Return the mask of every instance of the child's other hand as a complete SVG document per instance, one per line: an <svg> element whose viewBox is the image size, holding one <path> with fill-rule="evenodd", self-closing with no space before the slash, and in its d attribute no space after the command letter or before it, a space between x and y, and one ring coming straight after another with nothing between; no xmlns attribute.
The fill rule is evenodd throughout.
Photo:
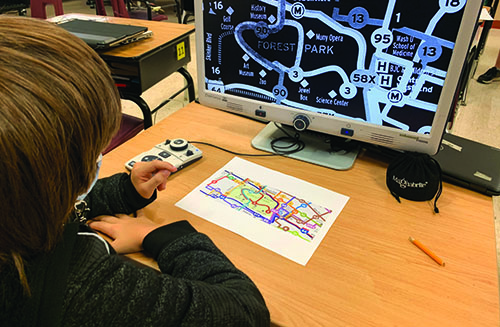
<svg viewBox="0 0 500 327"><path fill-rule="evenodd" d="M137 219L126 215L108 216L100 216L89 222L89 226L93 229L109 236L112 240L110 244L114 248L117 253L122 254L138 252L142 250L142 244L145 237L156 228L161 226L146 217L142 210L137 211Z"/></svg>
<svg viewBox="0 0 500 327"><path fill-rule="evenodd" d="M131 172L131 181L138 193L144 198L148 199L153 195L155 188L162 192L166 187L166 182L169 175L178 169L169 163L157 160L154 160L150 162L139 162L135 163Z"/></svg>

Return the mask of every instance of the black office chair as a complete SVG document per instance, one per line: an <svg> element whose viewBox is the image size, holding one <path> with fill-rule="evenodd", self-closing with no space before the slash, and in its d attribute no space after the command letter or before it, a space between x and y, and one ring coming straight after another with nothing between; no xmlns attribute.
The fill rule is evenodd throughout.
<svg viewBox="0 0 500 327"><path fill-rule="evenodd" d="M194 20L194 0L181 0L181 14L183 17L182 22L183 24L187 24L190 20L189 19L191 16Z"/></svg>
<svg viewBox="0 0 500 327"><path fill-rule="evenodd" d="M167 16L161 13L162 10L157 11L156 5L152 1L146 0L109 0L111 6L115 17L122 17L129 18L150 20L159 21L167 20L169 18ZM90 0L92 5L95 7L97 15L105 16L107 15L105 6L104 5L104 0Z"/></svg>
<svg viewBox="0 0 500 327"><path fill-rule="evenodd" d="M160 7L162 11L163 10L167 11L168 10L173 10L176 14L176 18L177 16L178 23L182 23L181 14L180 4L180 0L149 0L149 1L153 2L155 7Z"/></svg>
<svg viewBox="0 0 500 327"><path fill-rule="evenodd" d="M132 138L139 133L144 129L144 120L130 115L122 114L122 118L120 127L116 135L112 139L110 143L107 148L103 151L103 155L109 152L120 145Z"/></svg>
<svg viewBox="0 0 500 327"><path fill-rule="evenodd" d="M153 1L147 0L125 0L127 10L130 18L141 19L160 21L167 20L168 18L164 13L162 6L157 6Z"/></svg>
<svg viewBox="0 0 500 327"><path fill-rule="evenodd" d="M12 11L17 11L20 16L26 16L27 14L27 9L30 8L30 0L4 0L0 5L0 14Z"/></svg>

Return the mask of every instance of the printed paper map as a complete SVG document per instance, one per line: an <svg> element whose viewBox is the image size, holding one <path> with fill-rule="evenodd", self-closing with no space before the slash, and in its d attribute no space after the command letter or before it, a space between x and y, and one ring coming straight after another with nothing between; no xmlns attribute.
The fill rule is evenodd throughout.
<svg viewBox="0 0 500 327"><path fill-rule="evenodd" d="M339 194L238 158L234 159L204 182L176 205L201 217L228 229L297 262L305 265L346 203L348 198Z"/></svg>
<svg viewBox="0 0 500 327"><path fill-rule="evenodd" d="M332 210L316 205L309 201L298 198L291 194L262 185L258 182L243 178L232 172L225 170L218 176L204 187L200 192L237 211L247 214L251 217L256 218L278 229L309 242L314 238L324 224L328 219L332 220Z"/></svg>

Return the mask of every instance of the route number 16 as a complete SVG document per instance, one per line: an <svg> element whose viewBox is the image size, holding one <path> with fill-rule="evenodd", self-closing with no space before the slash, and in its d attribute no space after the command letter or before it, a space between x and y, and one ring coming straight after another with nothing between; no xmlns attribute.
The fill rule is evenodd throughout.
<svg viewBox="0 0 500 327"><path fill-rule="evenodd" d="M223 5L222 1L214 1L211 3L210 4L213 8L213 9L217 10L221 10L223 9ZM212 5L213 3L213 7Z"/></svg>
<svg viewBox="0 0 500 327"><path fill-rule="evenodd" d="M211 69L212 67L212 72L213 74L220 75L220 67L216 67L212 66Z"/></svg>

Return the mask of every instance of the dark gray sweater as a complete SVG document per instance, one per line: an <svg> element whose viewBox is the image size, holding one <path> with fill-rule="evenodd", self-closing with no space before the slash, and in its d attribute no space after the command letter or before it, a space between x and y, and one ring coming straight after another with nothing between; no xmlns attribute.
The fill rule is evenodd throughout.
<svg viewBox="0 0 500 327"><path fill-rule="evenodd" d="M147 235L143 243L146 254L153 256L158 262L161 273L146 267L140 267L115 254L109 245L85 225L80 226L71 254L61 310L61 325L70 326L268 326L270 318L263 297L249 278L235 267L217 248L208 237L198 232L186 221L180 221L160 228ZM40 292L50 292L39 276L50 275L50 254L36 257L27 261L27 272L33 294L31 301L24 296L15 269L10 267L1 270L0 326L26 326L39 324L43 304L32 306ZM87 214L89 218L104 214L131 213L151 202L154 198L146 200L136 193L128 175L119 174L98 182L87 198L90 210Z"/></svg>

